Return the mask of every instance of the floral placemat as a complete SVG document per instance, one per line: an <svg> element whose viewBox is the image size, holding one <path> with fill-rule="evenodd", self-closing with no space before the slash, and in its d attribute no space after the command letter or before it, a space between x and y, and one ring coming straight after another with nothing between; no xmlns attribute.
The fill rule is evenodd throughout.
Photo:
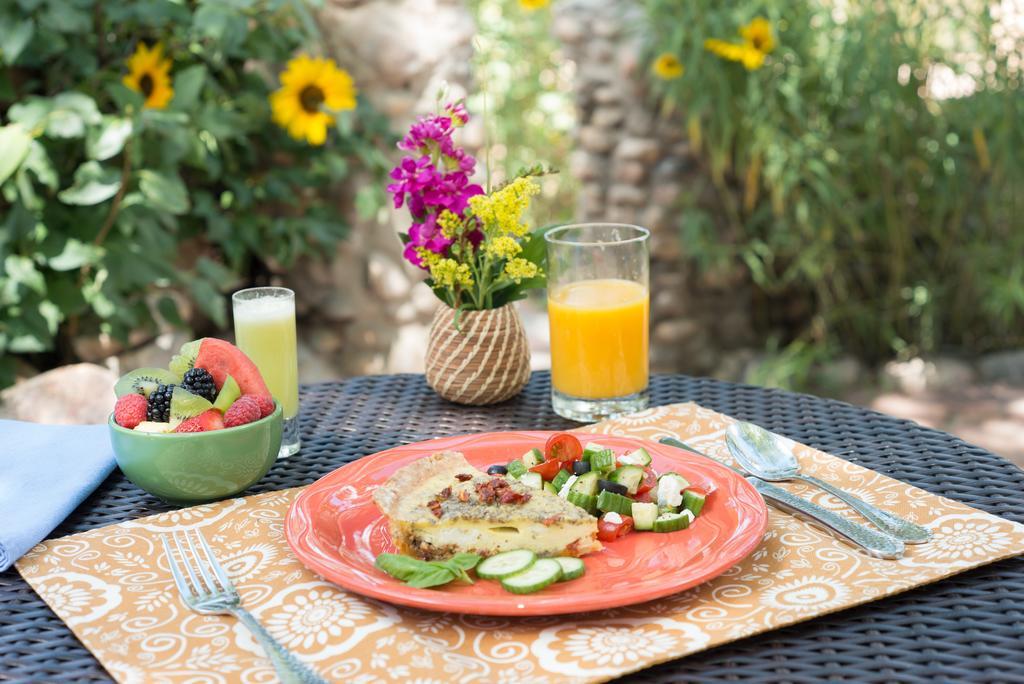
<svg viewBox="0 0 1024 684"><path fill-rule="evenodd" d="M293 558L284 538L283 519L298 488L165 513L41 543L16 564L20 572L119 683L274 681L273 669L247 631L232 618L196 615L180 603L157 535L175 529L201 528L242 593L244 605L281 641L330 680L360 683L399 681L434 682L598 682L721 644L897 593L1024 551L1024 527L913 487L808 447L797 447L805 470L928 527L936 536L930 544L910 548L899 562L870 558L800 520L771 508L766 538L750 557L714 580L667 599L598 613L542 618L502 618L430 613L400 608L345 592L315 576ZM723 432L732 419L690 403L656 408L586 429L652 440L672 435L721 460L730 461ZM855 518L830 495L793 485L793 490Z"/></svg>

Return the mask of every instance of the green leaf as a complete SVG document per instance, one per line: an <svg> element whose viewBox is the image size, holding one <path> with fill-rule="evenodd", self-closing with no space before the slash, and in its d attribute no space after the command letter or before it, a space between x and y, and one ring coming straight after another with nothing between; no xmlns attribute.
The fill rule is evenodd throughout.
<svg viewBox="0 0 1024 684"><path fill-rule="evenodd" d="M245 15L229 6L208 2L200 5L193 18L193 29L202 37L211 39L226 53L231 54L242 44L248 32L248 20Z"/></svg>
<svg viewBox="0 0 1024 684"><path fill-rule="evenodd" d="M235 273L222 264L203 256L198 259L196 265L197 271L204 277L219 287L225 287L233 283L236 279Z"/></svg>
<svg viewBox="0 0 1024 684"><path fill-rule="evenodd" d="M31 18L26 18L21 21L13 24L7 19L0 21L0 52L5 63L9 65L13 64L17 59L31 39L34 33L35 25Z"/></svg>
<svg viewBox="0 0 1024 684"><path fill-rule="evenodd" d="M143 170L138 173L140 189L149 202L151 206L176 215L184 214L189 210L190 206L188 191L180 177L150 170Z"/></svg>
<svg viewBox="0 0 1024 684"><path fill-rule="evenodd" d="M225 298L214 286L204 279L196 278L191 283L191 288L193 299L204 313L220 327L227 325L227 314Z"/></svg>
<svg viewBox="0 0 1024 684"><path fill-rule="evenodd" d="M103 249L91 244L87 244L73 238L69 238L64 245L63 250L55 256L47 259L47 265L57 271L68 271L77 269L86 264L96 263L103 254Z"/></svg>
<svg viewBox="0 0 1024 684"><path fill-rule="evenodd" d="M48 115L52 111L54 104L50 98L30 97L21 102L12 105L7 112L9 122L21 124L27 131L34 131L42 127Z"/></svg>
<svg viewBox="0 0 1024 684"><path fill-rule="evenodd" d="M157 310L162 318L169 324L177 327L184 328L185 324L180 315L177 304L174 299L168 296L163 296L157 302Z"/></svg>
<svg viewBox="0 0 1024 684"><path fill-rule="evenodd" d="M28 257L17 255L8 255L4 261L4 273L12 286L23 286L41 295L46 295L46 284L43 274L37 269L33 260Z"/></svg>
<svg viewBox="0 0 1024 684"><path fill-rule="evenodd" d="M39 182L52 190L56 190L58 186L58 177L48 154L43 145L37 140L33 140L30 146L29 151L22 164L21 171L31 171L36 177Z"/></svg>
<svg viewBox="0 0 1024 684"><path fill-rule="evenodd" d="M375 561L375 566L382 571L402 581L406 581L428 568L428 564L420 560L399 554L383 553L378 555Z"/></svg>
<svg viewBox="0 0 1024 684"><path fill-rule="evenodd" d="M28 154L32 140L21 124L13 123L0 128L0 185L17 169Z"/></svg>
<svg viewBox="0 0 1024 684"><path fill-rule="evenodd" d="M406 582L407 586L418 588L427 588L447 584L456 579L457 575L447 568L431 564L429 568L418 573Z"/></svg>
<svg viewBox="0 0 1024 684"><path fill-rule="evenodd" d="M198 100L206 77L207 71L205 65L197 64L182 70L175 75L173 87L174 95L171 105L176 109L187 110L192 109Z"/></svg>
<svg viewBox="0 0 1024 684"><path fill-rule="evenodd" d="M120 174L116 170L102 167L97 161L90 161L81 165L75 172L73 186L58 193L58 199L65 204L84 206L89 206L101 203L111 198L117 193L121 186Z"/></svg>
<svg viewBox="0 0 1024 684"><path fill-rule="evenodd" d="M89 158L102 161L110 158L120 153L133 130L133 125L131 119L122 117L104 116L101 127L90 130L87 140L86 149Z"/></svg>
<svg viewBox="0 0 1024 684"><path fill-rule="evenodd" d="M103 120L94 100L88 96L78 92L65 92L57 95L53 100L53 108L49 113L46 120L46 134L51 137L62 138L76 138L81 137L85 134L87 126L99 124Z"/></svg>

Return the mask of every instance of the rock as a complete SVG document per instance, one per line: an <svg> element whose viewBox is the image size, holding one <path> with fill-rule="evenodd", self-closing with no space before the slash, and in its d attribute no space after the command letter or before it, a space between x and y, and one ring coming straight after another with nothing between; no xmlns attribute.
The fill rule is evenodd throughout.
<svg viewBox="0 0 1024 684"><path fill-rule="evenodd" d="M678 202L682 188L680 183L676 182L663 182L654 184L651 199L652 203L659 206L674 207Z"/></svg>
<svg viewBox="0 0 1024 684"><path fill-rule="evenodd" d="M411 288L412 283L402 266L386 255L378 251L374 251L368 257L367 266L370 285L374 292L385 300L397 300L406 298Z"/></svg>
<svg viewBox="0 0 1024 684"><path fill-rule="evenodd" d="M594 90L593 95L593 100L599 104L605 105L614 103L618 103L622 101L622 93L616 86L602 86Z"/></svg>
<svg viewBox="0 0 1024 684"><path fill-rule="evenodd" d="M640 187L620 183L612 186L609 191L608 196L608 201L613 205L640 206L644 205L647 200L647 193L645 189Z"/></svg>
<svg viewBox="0 0 1024 684"><path fill-rule="evenodd" d="M930 390L938 391L948 389L955 389L971 383L975 380L976 374L970 365L957 359L946 357L939 357L932 360L917 358L902 362L892 361L883 366L881 381L884 387L894 387L909 395L920 395Z"/></svg>
<svg viewBox="0 0 1024 684"><path fill-rule="evenodd" d="M978 367L982 379L991 382L1000 382L1015 385L1024 385L1024 350L1012 350L989 354L979 360Z"/></svg>
<svg viewBox="0 0 1024 684"><path fill-rule="evenodd" d="M423 373L425 365L425 355L429 332L429 324L412 324L401 327L388 352L388 364L389 372L402 373Z"/></svg>
<svg viewBox="0 0 1024 684"><path fill-rule="evenodd" d="M658 157L659 153L659 146L656 140L648 138L629 137L622 140L616 148L615 157L622 159L634 160L650 164L654 163Z"/></svg>
<svg viewBox="0 0 1024 684"><path fill-rule="evenodd" d="M583 150L578 150L572 153L570 160L570 168L574 177L583 182L598 180L602 177L604 168L606 163L603 157Z"/></svg>
<svg viewBox="0 0 1024 684"><path fill-rule="evenodd" d="M586 151L600 153L605 153L612 149L614 142L614 138L608 131L592 126L584 126L580 128L578 135L581 147Z"/></svg>
<svg viewBox="0 0 1024 684"><path fill-rule="evenodd" d="M657 324L653 330L652 337L656 342L670 347L678 345L687 341L699 332L700 326L695 320L685 319L681 319L665 320Z"/></svg>
<svg viewBox="0 0 1024 684"><path fill-rule="evenodd" d="M931 362L932 369L928 385L930 389L936 390L959 389L976 381L978 375L972 365L962 360L951 357L936 357Z"/></svg>
<svg viewBox="0 0 1024 684"><path fill-rule="evenodd" d="M619 160L614 166L613 178L618 182L633 185L638 185L643 181L646 174L646 166L640 162Z"/></svg>
<svg viewBox="0 0 1024 684"><path fill-rule="evenodd" d="M552 30L554 35L560 40L567 43L576 43L581 41L585 35L583 22L580 21L578 17L561 15L555 18L552 24Z"/></svg>
<svg viewBox="0 0 1024 684"><path fill-rule="evenodd" d="M618 36L621 25L617 18L609 18L601 17L594 20L592 26L592 31L595 36L602 38L614 38Z"/></svg>
<svg viewBox="0 0 1024 684"><path fill-rule="evenodd" d="M345 376L329 361L330 355L319 353L300 339L297 346L298 370L300 383L326 382L340 380Z"/></svg>
<svg viewBox="0 0 1024 684"><path fill-rule="evenodd" d="M623 109L616 107L602 107L595 110L591 118L591 124L603 128L611 128L617 126L623 121L624 115Z"/></svg>
<svg viewBox="0 0 1024 684"><path fill-rule="evenodd" d="M105 423L115 404L113 386L119 377L113 370L95 364L81 363L56 368L19 383L0 393L4 417L31 422L55 424L88 424Z"/></svg>

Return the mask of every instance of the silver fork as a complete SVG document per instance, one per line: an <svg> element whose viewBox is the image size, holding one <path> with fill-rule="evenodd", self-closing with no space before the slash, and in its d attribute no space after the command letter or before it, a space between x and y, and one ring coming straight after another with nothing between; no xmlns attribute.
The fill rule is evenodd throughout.
<svg viewBox="0 0 1024 684"><path fill-rule="evenodd" d="M327 684L325 680L284 647L257 621L255 617L241 606L240 596L214 555L203 535L196 529L194 536L199 541L198 548L189 533L176 531L171 535L162 535L162 539L171 572L183 601L191 610L203 614L231 614L241 621L252 633L272 662L281 681L285 684ZM177 554L177 560L172 550L172 542Z"/></svg>

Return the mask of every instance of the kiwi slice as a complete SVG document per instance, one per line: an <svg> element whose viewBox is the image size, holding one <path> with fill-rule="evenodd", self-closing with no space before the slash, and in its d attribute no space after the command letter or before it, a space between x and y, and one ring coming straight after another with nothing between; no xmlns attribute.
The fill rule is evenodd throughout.
<svg viewBox="0 0 1024 684"><path fill-rule="evenodd" d="M160 384L172 384L181 380L171 372L160 368L141 368L130 372L122 376L115 385L114 391L118 398L131 393L138 394L148 397Z"/></svg>
<svg viewBox="0 0 1024 684"><path fill-rule="evenodd" d="M179 386L175 386L172 393L169 422L172 426L176 426L182 422L212 408L212 402Z"/></svg>
<svg viewBox="0 0 1024 684"><path fill-rule="evenodd" d="M194 367L194 364L202 342L202 338L182 344L178 354L173 356L169 364L170 373L176 374L177 378L172 382L180 382L186 372Z"/></svg>
<svg viewBox="0 0 1024 684"><path fill-rule="evenodd" d="M225 380L219 392L213 405L214 408L220 410L223 414L241 395L241 391L238 384L231 375L226 375Z"/></svg>

